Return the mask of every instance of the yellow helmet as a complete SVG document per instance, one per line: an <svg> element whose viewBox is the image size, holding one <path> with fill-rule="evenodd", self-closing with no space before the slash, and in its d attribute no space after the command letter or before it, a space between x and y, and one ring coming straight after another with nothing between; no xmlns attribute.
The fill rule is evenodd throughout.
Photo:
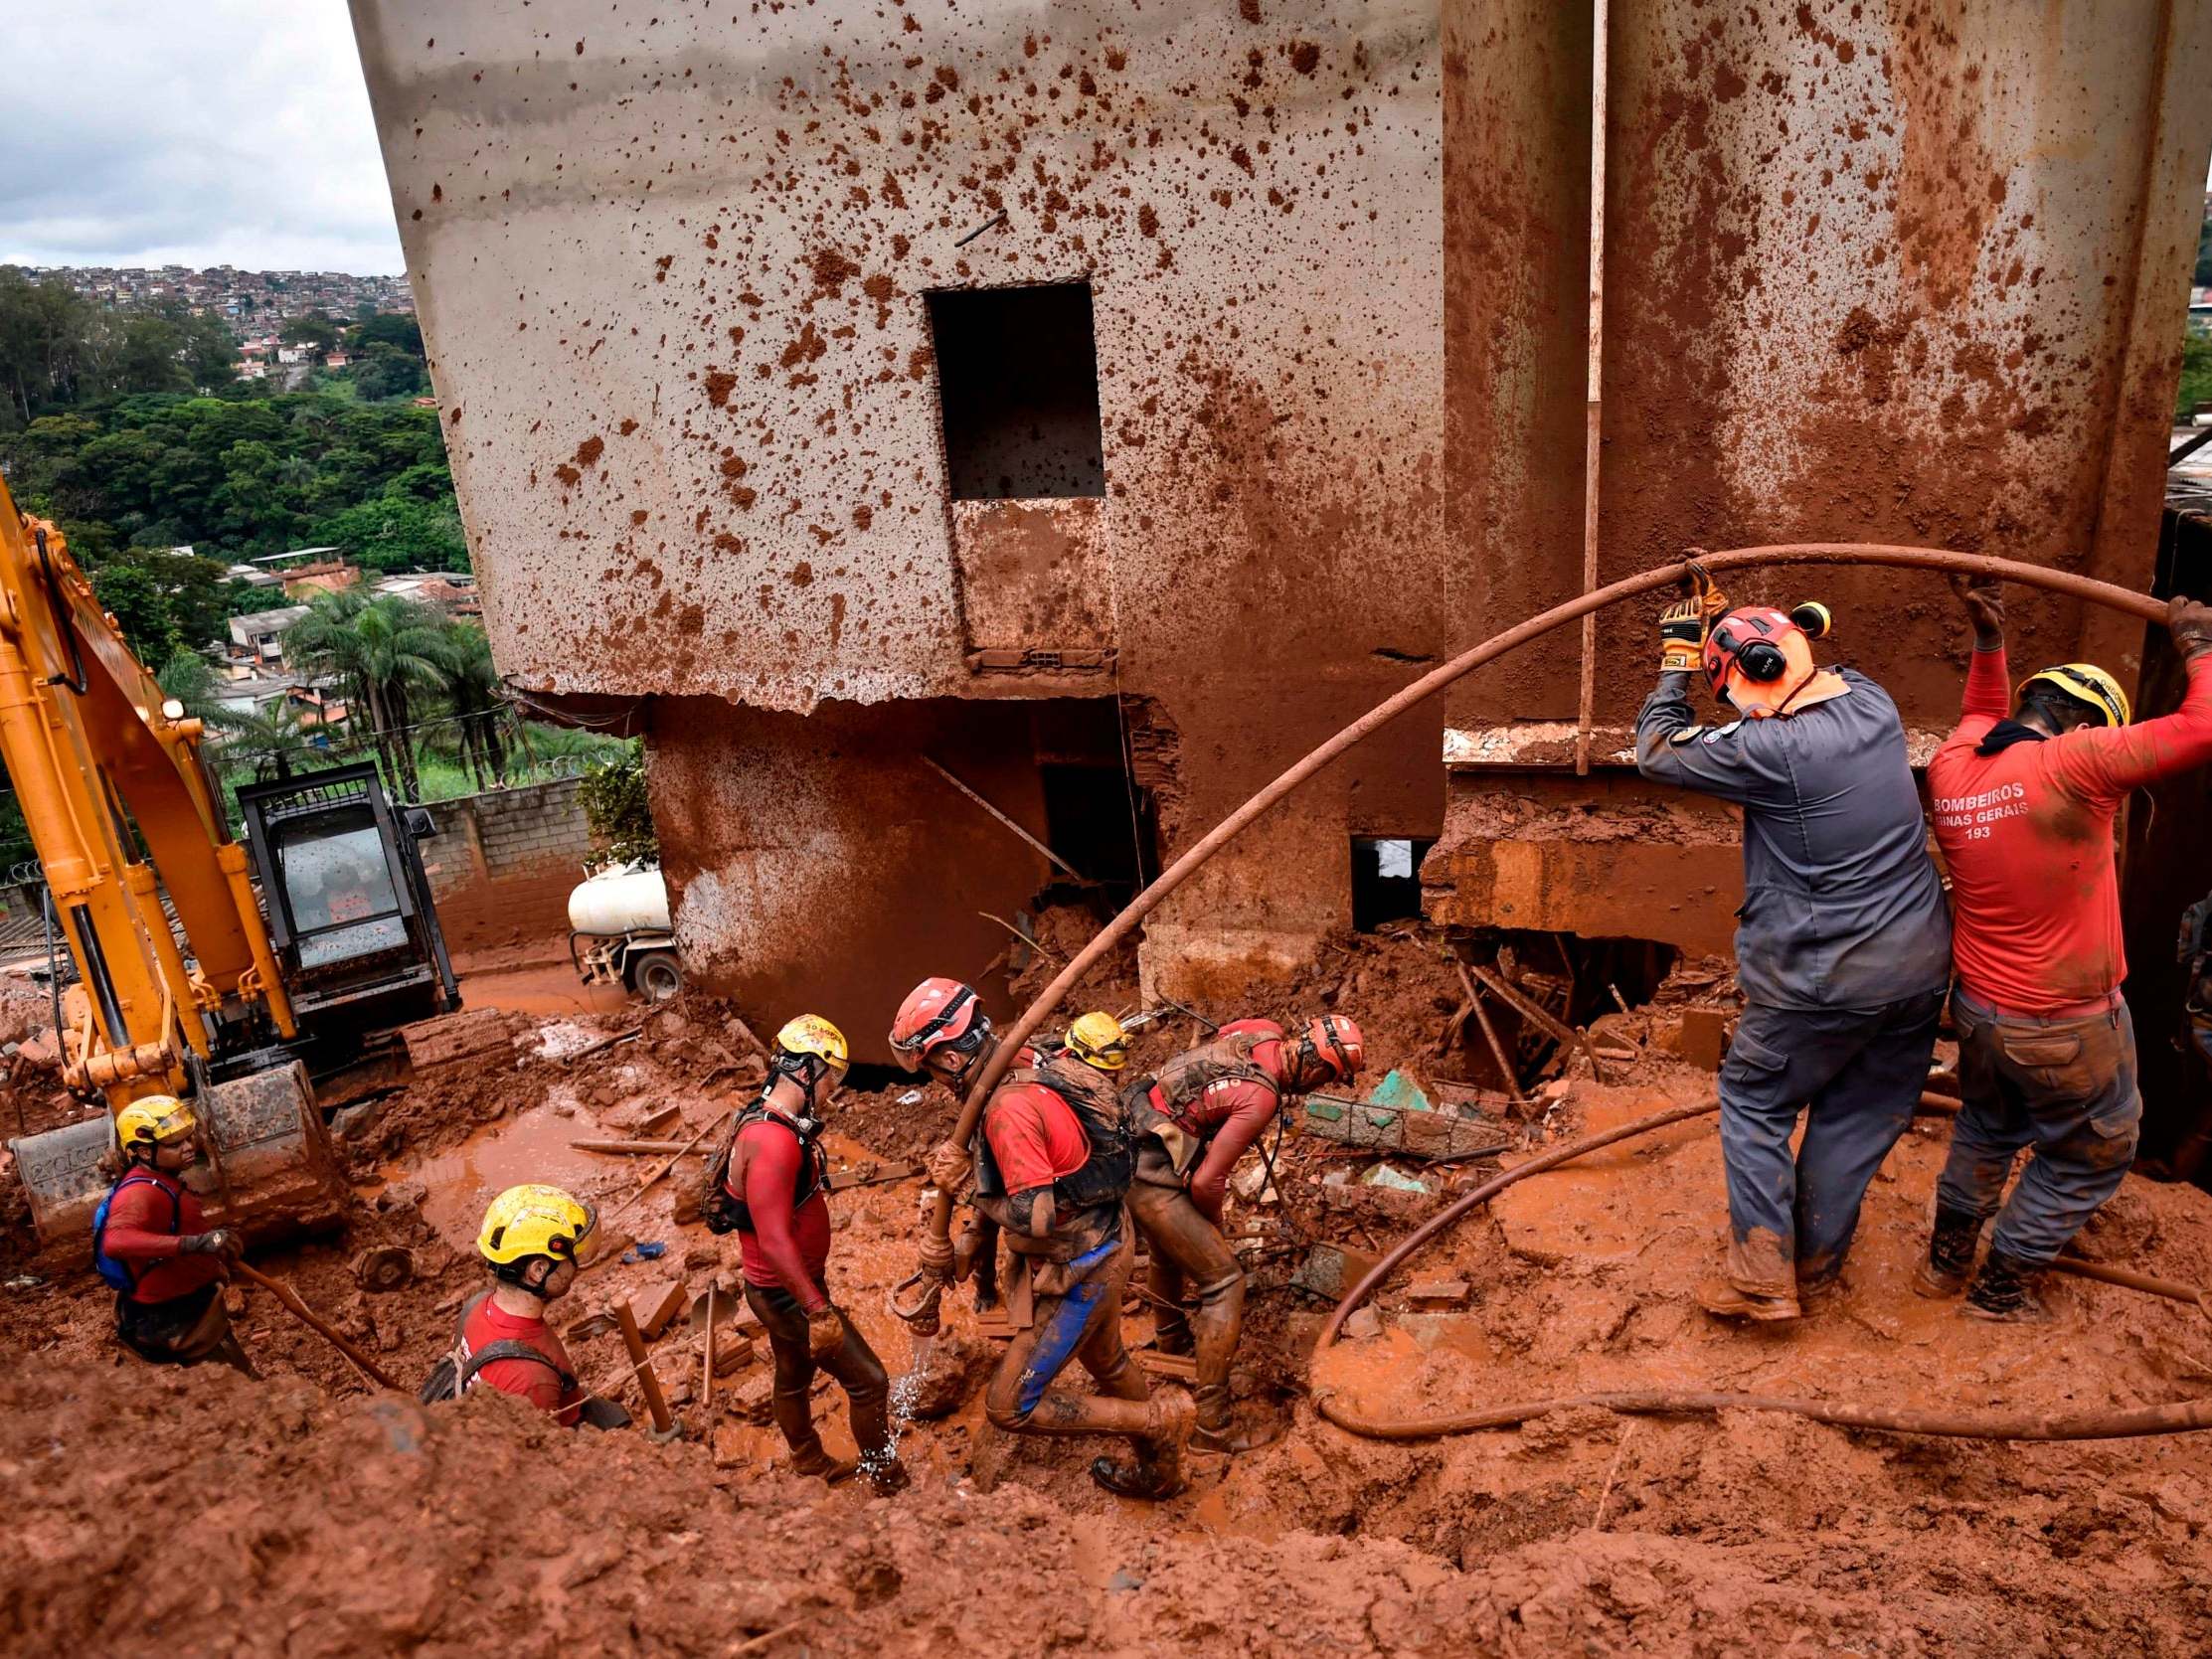
<svg viewBox="0 0 2212 1659"><path fill-rule="evenodd" d="M477 1243L479 1253L488 1261L502 1266L536 1256L573 1259L596 1222L593 1209L561 1189L549 1185L529 1184L510 1188L500 1194L487 1209Z"/></svg>
<svg viewBox="0 0 2212 1659"><path fill-rule="evenodd" d="M841 1071L849 1066L849 1050L847 1041L839 1028L823 1017L807 1014L792 1019L777 1032L774 1043L781 1054L817 1056Z"/></svg>
<svg viewBox="0 0 2212 1659"><path fill-rule="evenodd" d="M1066 1050L1080 1060L1100 1070L1115 1071L1124 1067L1127 1056L1127 1040L1125 1032L1115 1017L1103 1011L1092 1011L1082 1015L1066 1030L1065 1037Z"/></svg>
<svg viewBox="0 0 2212 1659"><path fill-rule="evenodd" d="M132 1101L116 1115L115 1128L118 1144L126 1150L136 1145L157 1144L189 1135L197 1128L197 1121L190 1105L171 1095L155 1094Z"/></svg>
<svg viewBox="0 0 2212 1659"><path fill-rule="evenodd" d="M2108 726L2116 728L2127 726L2131 719L2131 709L2126 693L2116 678L2096 665L2087 663L2067 663L2046 668L2028 677L2019 688L2022 693L2039 682L2048 683L2067 695L2101 710Z"/></svg>

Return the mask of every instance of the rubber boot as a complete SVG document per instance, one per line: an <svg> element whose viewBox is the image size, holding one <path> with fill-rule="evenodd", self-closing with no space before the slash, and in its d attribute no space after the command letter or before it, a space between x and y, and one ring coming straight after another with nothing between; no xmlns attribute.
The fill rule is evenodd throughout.
<svg viewBox="0 0 2212 1659"><path fill-rule="evenodd" d="M2043 1267L1992 1249L1982 1264L1966 1294L1961 1311L1969 1317L1994 1322L2035 1323L2048 1321L2051 1316L2038 1291Z"/></svg>
<svg viewBox="0 0 2212 1659"><path fill-rule="evenodd" d="M1190 1397L1179 1390L1165 1389L1149 1397L1145 1436L1136 1441L1134 1458L1125 1464L1106 1455L1096 1459L1091 1466L1092 1479L1103 1488L1119 1496L1157 1502L1178 1495L1188 1486L1183 1472L1183 1452L1196 1426L1196 1409Z"/></svg>
<svg viewBox="0 0 2212 1659"><path fill-rule="evenodd" d="M1973 1271L1974 1258L1983 1222L1981 1216L1938 1205L1927 1257L1914 1275L1913 1288L1921 1296L1940 1299L1955 1296L1964 1290Z"/></svg>
<svg viewBox="0 0 2212 1659"><path fill-rule="evenodd" d="M1162 1354L1189 1356L1195 1354L1196 1346L1191 1323L1179 1306L1174 1312L1155 1305L1153 1311L1153 1349Z"/></svg>

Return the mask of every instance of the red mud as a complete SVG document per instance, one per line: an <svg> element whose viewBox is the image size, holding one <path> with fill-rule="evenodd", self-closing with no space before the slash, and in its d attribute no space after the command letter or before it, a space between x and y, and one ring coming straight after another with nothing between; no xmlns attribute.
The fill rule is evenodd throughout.
<svg viewBox="0 0 2212 1659"><path fill-rule="evenodd" d="M1262 1261L1234 1386L1248 1413L1286 1419L1287 1436L1238 1461L1194 1460L1194 1490L1156 1509L1106 1498L1085 1477L1091 1442L1016 1442L987 1428L974 1399L902 1436L916 1485L892 1501L791 1477L773 1432L723 1411L761 1388L758 1358L718 1382L712 1416L698 1401L700 1362L680 1319L653 1352L688 1433L677 1445L564 1433L496 1396L431 1410L366 1393L340 1360L259 1292L237 1293L240 1332L269 1380L149 1369L114 1351L108 1296L82 1270L0 1287L0 1491L17 1545L0 1571L0 1648L31 1651L466 1654L514 1647L654 1654L864 1653L1042 1651L1458 1654L2194 1654L2212 1642L2212 1484L2195 1438L2024 1447L1897 1439L1763 1415L1636 1421L1584 1411L1430 1445L1365 1443L1317 1421L1301 1391L1324 1302L1283 1286L1283 1262ZM1710 1123L1694 1123L1530 1181L1445 1238L1409 1276L1464 1278L1465 1309L1418 1312L1387 1287L1380 1330L1327 1355L1316 1380L1367 1411L1412 1412L1642 1383L1960 1406L2088 1410L2185 1398L2212 1376L2212 1339L2197 1311L2097 1284L2060 1283L2055 1323L2035 1331L1973 1325L1909 1291L1945 1131L1918 1128L1876 1180L1844 1291L1790 1332L1729 1330L1695 1312L1688 1292L1716 1258L1721 1183ZM669 1278L736 1289L735 1249L669 1213L696 1160L615 1215L657 1159L594 1156L565 1145L674 1103L694 1129L727 1108L745 1070L728 1018L698 1003L651 1017L643 1037L572 1065L529 1057L556 1021L518 1020L518 1050L459 1061L393 1099L355 1167L371 1174L347 1234L259 1260L410 1383L448 1339L452 1304L482 1281L464 1246L483 1189L528 1171L569 1181L598 1202L612 1232L666 1244L660 1260L595 1266L556 1313L560 1325ZM1349 940L1274 1013L1332 994L1377 1046L1419 1070L1443 1018L1432 940ZM918 1182L840 1193L831 1288L896 1371L911 1351L882 1296L909 1268ZM2196 1283L2212 1280L2212 1198L2132 1179L2085 1241L2093 1252ZM1230 1232L1376 1246L1405 1224L1320 1200L1342 1150L1293 1138L1279 1180L1286 1204L1229 1211ZM1531 1144L1703 1094L1711 1078L1647 1058L1616 1087L1578 1079ZM925 1145L949 1101L893 1088L837 1102L841 1159ZM347 1263L376 1244L407 1245L419 1276L389 1295L361 1292ZM586 1379L624 1393L618 1336L573 1339ZM850 1445L834 1389L816 1398L832 1446ZM1187 1036L1155 1025L1139 1035L1138 1064ZM964 1292L947 1298L949 1340L972 1338ZM145 1572L175 1555L185 1525L191 1571Z"/></svg>

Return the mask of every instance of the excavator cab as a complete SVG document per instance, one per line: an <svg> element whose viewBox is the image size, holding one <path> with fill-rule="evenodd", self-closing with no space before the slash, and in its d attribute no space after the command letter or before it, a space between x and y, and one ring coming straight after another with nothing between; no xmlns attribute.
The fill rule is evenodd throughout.
<svg viewBox="0 0 2212 1659"><path fill-rule="evenodd" d="M373 764L357 764L239 788L241 822L261 884L269 937L297 1016L311 1028L340 1024L351 1030L387 1029L459 1009L460 997L410 819L421 814L396 811Z"/></svg>

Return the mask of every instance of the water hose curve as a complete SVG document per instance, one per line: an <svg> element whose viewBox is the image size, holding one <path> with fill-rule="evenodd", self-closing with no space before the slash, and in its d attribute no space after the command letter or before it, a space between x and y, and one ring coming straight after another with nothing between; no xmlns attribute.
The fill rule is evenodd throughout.
<svg viewBox="0 0 2212 1659"><path fill-rule="evenodd" d="M1688 559L1641 573L1576 596L1452 657L1405 687L1297 760L1195 843L1131 900L1054 978L1006 1032L969 1089L949 1139L960 1147L971 1143L985 1101L1023 1045L1080 979L1169 895L1282 797L1367 737L1480 666L1571 621L1620 601L1683 582L1693 574ZM1979 554L1887 544L1786 543L1711 552L1693 550L1697 565L1708 573L1787 564L1861 564L1979 577L2038 587L2152 621L2163 620L2167 606L2143 594L2072 573ZM923 1268L891 1293L890 1308L920 1335L936 1332L944 1277L931 1262L948 1262L953 1196L939 1191L926 1220Z"/></svg>

